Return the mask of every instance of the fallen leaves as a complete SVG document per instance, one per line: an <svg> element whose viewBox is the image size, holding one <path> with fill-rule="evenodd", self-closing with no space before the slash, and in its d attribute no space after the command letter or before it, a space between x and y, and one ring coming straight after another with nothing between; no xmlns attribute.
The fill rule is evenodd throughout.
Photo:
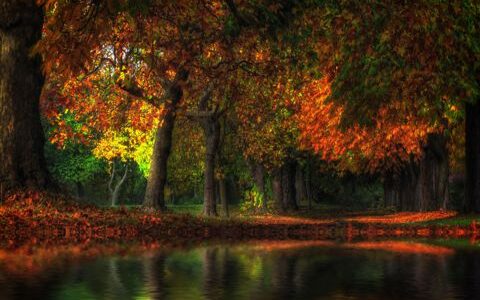
<svg viewBox="0 0 480 300"><path fill-rule="evenodd" d="M364 216L348 218L347 217L346 221L351 221L363 223L393 224L401 224L417 222L422 222L450 218L455 216L459 213L452 211L433 211L431 212L404 212L382 216Z"/></svg>
<svg viewBox="0 0 480 300"><path fill-rule="evenodd" d="M154 211L146 211L140 208L129 209L125 208L99 208L95 206L80 205L59 195L29 191L22 191L8 196L0 209L0 240L22 243L33 238L43 241L51 241L56 242L71 241L75 242L115 240L120 241L136 241L144 239L167 240L246 239L328 239L345 238L349 240L353 237L424 236L443 236L464 237L477 235L476 225L462 226L414 225L405 228L404 224L454 217L456 212L442 211L419 213L406 212L380 216L340 216L321 218L309 218L289 216L260 216L245 218L222 219L216 218L206 218L184 214L164 214Z"/></svg>

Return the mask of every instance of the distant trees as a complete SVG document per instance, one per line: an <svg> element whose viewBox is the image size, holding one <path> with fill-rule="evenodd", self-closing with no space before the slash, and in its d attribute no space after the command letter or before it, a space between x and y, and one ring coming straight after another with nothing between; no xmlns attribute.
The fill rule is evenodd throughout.
<svg viewBox="0 0 480 300"><path fill-rule="evenodd" d="M480 15L480 6L474 1L433 2L420 0L413 5L394 1L383 1L370 6L356 1L345 0L331 5L312 7L305 18L312 20L323 20L318 25L313 36L319 41L317 55L323 66L322 71L331 81L331 92L327 100L343 110L340 126L348 131L357 128L376 128L383 111L388 108L399 114L387 116L388 123L412 126L410 130L406 128L402 132L408 134L424 131L423 137L412 139L418 146L412 157L407 159L388 175L385 181L388 186L393 178L397 185L397 192L386 192L391 197L396 197L402 209L428 210L443 207L447 197L446 186L448 175L448 154L446 150L449 130L461 121L464 112L466 123L466 211L478 211L478 176L476 132L479 128L474 120L479 91L478 71L479 43L478 27L473 25ZM380 143L373 147L379 154L383 145L399 142L399 138L391 139L387 136L384 143ZM418 127L418 121L402 121L408 114L432 129L427 131ZM388 135L395 134L394 128L383 127ZM334 139L326 144L335 143L343 139ZM373 145L368 142L357 146ZM302 24L302 28L314 28ZM380 135L374 134L372 140ZM408 146L405 153L409 156Z"/></svg>
<svg viewBox="0 0 480 300"><path fill-rule="evenodd" d="M216 216L216 199L221 198L227 208L225 177L226 161L222 154L227 122L230 135L237 137L235 155L248 165L257 190L263 198L262 209L267 210L270 190L278 211L297 210L299 198L313 198L303 169L311 173L310 154L327 162L336 173L376 176L384 182L384 204L403 210L429 210L446 208L449 198L448 184L451 141L456 128L465 122L465 211L480 211L480 132L479 29L475 22L480 18L480 5L473 1L434 2L421 0L411 5L392 0L371 4L350 0L320 3L312 1L255 2L231 1L203 1L193 4L189 1L67 1L45 0L40 8L32 1L14 1L0 5L0 157L5 163L0 172L0 191L21 187L47 188L52 183L45 164L38 100L44 83L40 56L48 80L43 95L42 112L53 127L49 139L60 147L70 140L89 147L95 156L110 161L135 162L149 176L143 205L165 211L166 187L172 170L168 166L174 144L175 127L179 119L189 119L203 131L204 157L198 164L204 171L204 213ZM112 197L117 193L112 182Z"/></svg>

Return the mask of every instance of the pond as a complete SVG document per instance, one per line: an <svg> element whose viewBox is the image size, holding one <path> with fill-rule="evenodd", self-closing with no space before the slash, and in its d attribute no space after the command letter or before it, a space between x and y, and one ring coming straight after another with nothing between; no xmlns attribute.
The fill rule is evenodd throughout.
<svg viewBox="0 0 480 300"><path fill-rule="evenodd" d="M363 241L353 242L317 241L256 241L228 244L217 243L206 245L165 247L157 243L152 246L143 244L134 246L116 245L32 246L0 250L0 299L213 299L444 299L480 299L480 247L477 243L459 240L434 240L430 241Z"/></svg>

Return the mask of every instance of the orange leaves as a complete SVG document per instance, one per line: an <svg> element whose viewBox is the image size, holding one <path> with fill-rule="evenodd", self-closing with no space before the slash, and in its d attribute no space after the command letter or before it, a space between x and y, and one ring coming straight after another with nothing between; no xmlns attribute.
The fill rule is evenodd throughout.
<svg viewBox="0 0 480 300"><path fill-rule="evenodd" d="M355 217L346 219L346 221L352 221L364 223L394 224L401 224L415 222L422 222L435 220L448 218L456 216L459 213L452 211L435 211L431 212L421 212L415 213L405 212L388 215L381 216Z"/></svg>
<svg viewBox="0 0 480 300"><path fill-rule="evenodd" d="M302 146L313 150L321 155L324 160L337 163L340 169L356 172L368 172L372 173L396 168L404 162L409 160L411 156L418 157L422 154L422 145L428 133L434 130L424 121L411 113L401 111L393 105L389 107L382 107L378 112L371 127L361 126L357 124L345 129L341 129L341 121L344 113L342 107L326 101L330 94L330 83L327 78L312 82L304 87L299 98L300 108L297 120L300 131L300 141Z"/></svg>

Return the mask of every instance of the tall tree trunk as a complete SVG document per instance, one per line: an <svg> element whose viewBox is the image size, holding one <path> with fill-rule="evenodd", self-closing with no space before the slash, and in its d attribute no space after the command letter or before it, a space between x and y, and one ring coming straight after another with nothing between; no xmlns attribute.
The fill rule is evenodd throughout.
<svg viewBox="0 0 480 300"><path fill-rule="evenodd" d="M282 174L282 170L283 169L279 168L272 172L272 188L276 211L277 210L284 213L285 209L285 208L283 200L283 195Z"/></svg>
<svg viewBox="0 0 480 300"><path fill-rule="evenodd" d="M46 166L44 155L44 135L40 119L39 100L44 81L41 69L41 59L39 55L32 55L31 50L41 37L43 22L43 8L38 7L33 0L10 0L1 2L0 7L0 160L2 164L0 171L0 190L6 191L16 188L49 188L51 181Z"/></svg>
<svg viewBox="0 0 480 300"><path fill-rule="evenodd" d="M216 206L215 177L215 168L216 158L219 150L220 130L220 124L218 118L214 117L206 117L201 121L204 133L206 144L205 169L204 176L204 207L203 211L206 216L217 216Z"/></svg>
<svg viewBox="0 0 480 300"><path fill-rule="evenodd" d="M423 150L422 158L417 162L412 159L403 169L399 174L385 179L384 189L386 204L390 201L398 204L398 208L403 211L431 211L445 208L448 201L448 179L449 173L447 143L445 136L441 134L429 134L427 143Z"/></svg>
<svg viewBox="0 0 480 300"><path fill-rule="evenodd" d="M442 134L435 133L428 136L427 144L424 150L424 155L420 162L420 179L419 186L421 186L422 195L417 207L417 211L428 211L441 209L445 209L448 202L448 188L449 166L447 143L446 137Z"/></svg>
<svg viewBox="0 0 480 300"><path fill-rule="evenodd" d="M225 217L229 217L228 199L227 192L227 185L226 180L224 176L223 176L218 180L219 186L219 191L222 209L223 211L223 216Z"/></svg>
<svg viewBox="0 0 480 300"><path fill-rule="evenodd" d="M84 187L82 183L83 182L78 181L76 182L75 183L77 197L78 199L83 200L85 197L85 192Z"/></svg>
<svg viewBox="0 0 480 300"><path fill-rule="evenodd" d="M312 210L312 198L313 198L311 185L312 181L312 172L311 167L309 162L306 167L305 174L305 189L306 195L308 202L308 209L311 210Z"/></svg>
<svg viewBox="0 0 480 300"><path fill-rule="evenodd" d="M115 185L115 186L110 185L109 187L111 194L111 206L115 206L117 205L120 191L121 188L126 179L128 172L128 166L126 166L125 169L125 171L122 177ZM116 169L113 169L111 179L113 179L115 175L114 170ZM114 181L112 180L109 182L111 183Z"/></svg>
<svg viewBox="0 0 480 300"><path fill-rule="evenodd" d="M480 100L479 98L475 104L466 103L465 136L466 176L465 185L465 193L464 208L465 212L480 212Z"/></svg>
<svg viewBox="0 0 480 300"><path fill-rule="evenodd" d="M419 189L417 189L418 181L418 165L412 159L401 172L399 176L398 193L399 203L399 207L401 211L415 211L415 203L419 201L419 194L418 196Z"/></svg>
<svg viewBox="0 0 480 300"><path fill-rule="evenodd" d="M249 167L251 175L254 181L255 189L256 187L257 191L262 198L262 210L266 212L268 208L268 204L265 192L265 170L264 166L259 163L252 160L247 160L247 164Z"/></svg>
<svg viewBox="0 0 480 300"><path fill-rule="evenodd" d="M172 144L172 138L176 114L176 108L182 97L183 93L180 86L172 86L169 91L170 97L170 102L165 103L165 108L163 118L159 123L155 137L154 147L146 190L143 206L158 209L162 211L166 211L165 196L165 187L167 179L167 165L171 150Z"/></svg>
<svg viewBox="0 0 480 300"><path fill-rule="evenodd" d="M282 168L282 177L283 197L284 207L288 210L298 210L298 206L296 200L295 175L296 177L296 162L293 160L288 160Z"/></svg>
<svg viewBox="0 0 480 300"><path fill-rule="evenodd" d="M263 211L267 211L268 207L267 199L265 191L265 169L262 164L256 163L255 162L254 169L254 174L255 184L258 190L258 191L262 198L262 207Z"/></svg>
<svg viewBox="0 0 480 300"><path fill-rule="evenodd" d="M215 179L215 195L216 203L217 205L221 205L220 188L220 183L218 179Z"/></svg>
<svg viewBox="0 0 480 300"><path fill-rule="evenodd" d="M306 193L306 186L304 170L298 166L297 165L295 178L296 198L296 202L299 203L303 202L307 198Z"/></svg>
<svg viewBox="0 0 480 300"><path fill-rule="evenodd" d="M387 174L384 179L383 185L384 191L384 205L387 209L388 208L392 207L396 209L399 209L399 201L398 188L396 185L397 183L395 179L395 175L393 174Z"/></svg>

